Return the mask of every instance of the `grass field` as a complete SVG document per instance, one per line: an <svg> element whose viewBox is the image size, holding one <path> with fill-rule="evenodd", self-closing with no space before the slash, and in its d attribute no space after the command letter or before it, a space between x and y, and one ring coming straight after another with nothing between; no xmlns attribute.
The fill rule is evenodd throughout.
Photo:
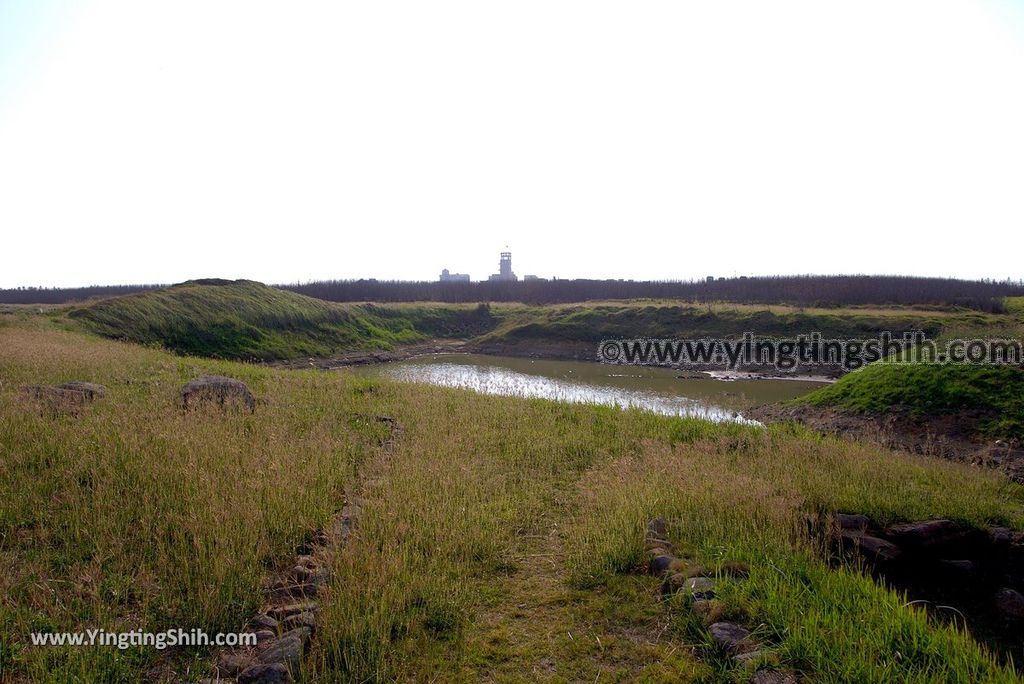
<svg viewBox="0 0 1024 684"><path fill-rule="evenodd" d="M0 502L0 681L134 681L159 674L193 681L209 674L209 656L203 652L105 649L45 649L27 645L29 632L49 630L201 627L209 631L239 629L260 605L262 577L292 559L295 545L329 520L358 480L365 501L358 531L335 563L304 672L308 681L607 681L743 681L745 673L716 656L703 628L676 602L656 598L657 581L641 573L643 528L650 516L666 516L674 542L711 567L725 557L750 563L750 579L723 591L726 612L744 617L772 647L772 659L817 681L1016 681L1015 674L966 634L938 624L855 570L829 570L816 547L797 530L807 511L861 511L882 522L943 516L977 525L998 523L1024 530L1024 491L996 475L948 462L905 456L783 428L761 429L666 418L634 411L475 395L462 391L370 381L341 372L281 371L244 364L179 357L163 351L84 336L45 316L0 316ZM176 391L191 377L212 371L247 381L259 400L254 414L179 412ZM103 383L109 394L75 416L41 414L19 396L20 385L74 379ZM390 449L381 448L384 428L364 415L392 415L405 429Z"/></svg>

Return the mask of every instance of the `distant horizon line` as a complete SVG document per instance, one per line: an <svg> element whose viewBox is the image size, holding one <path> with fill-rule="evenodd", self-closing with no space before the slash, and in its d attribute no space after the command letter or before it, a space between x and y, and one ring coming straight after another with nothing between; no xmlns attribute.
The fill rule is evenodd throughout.
<svg viewBox="0 0 1024 684"><path fill-rule="evenodd" d="M173 282L92 283L87 285L24 285L0 287L0 291L37 290L69 290L99 288L146 288L151 289L175 286L191 282L208 281L249 281L276 287L287 287L336 282L367 282L412 284L441 283L448 285L460 285L498 282L505 283L526 283L539 281L554 282L571 282L575 281L649 283L696 283L741 280L813 278L892 278L1024 285L1024 275L1018 278L1008 277L1003 278L991 277L974 278L945 276L912 275L889 273L791 273L786 274L733 275L729 276L708 275L703 277L681 278L661 278L641 279L635 278L531 276L532 280L521 277L516 280L495 281L488 278L446 282L438 279L414 279L363 277L341 278L321 278L283 282L268 282L247 277L237 278L226 278L214 276L189 278Z"/></svg>

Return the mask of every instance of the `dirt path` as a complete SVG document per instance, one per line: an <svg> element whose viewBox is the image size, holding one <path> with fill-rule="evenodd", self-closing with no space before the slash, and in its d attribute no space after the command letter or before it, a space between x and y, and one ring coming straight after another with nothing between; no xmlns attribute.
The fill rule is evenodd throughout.
<svg viewBox="0 0 1024 684"><path fill-rule="evenodd" d="M568 498L547 516L543 533L523 536L517 540L514 562L516 570L481 587L487 599L466 631L465 656L459 679L467 681L502 682L568 681L572 682L687 681L687 673L697 671L691 650L673 634L670 614L659 602L656 582L644 575L624 575L616 578L609 586L590 590L575 590L568 583L564 534L556 521L566 519L575 502Z"/></svg>

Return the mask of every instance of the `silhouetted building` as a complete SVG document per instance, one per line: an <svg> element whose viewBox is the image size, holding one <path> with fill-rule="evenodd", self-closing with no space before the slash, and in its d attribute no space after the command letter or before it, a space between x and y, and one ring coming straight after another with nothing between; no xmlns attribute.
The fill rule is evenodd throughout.
<svg viewBox="0 0 1024 684"><path fill-rule="evenodd" d="M440 275L440 282L470 282L470 277L468 274L456 273L450 273L448 269L443 269Z"/></svg>
<svg viewBox="0 0 1024 684"><path fill-rule="evenodd" d="M511 252L500 252L499 273L493 274L488 278L492 281L516 281L517 277L512 270L511 259Z"/></svg>

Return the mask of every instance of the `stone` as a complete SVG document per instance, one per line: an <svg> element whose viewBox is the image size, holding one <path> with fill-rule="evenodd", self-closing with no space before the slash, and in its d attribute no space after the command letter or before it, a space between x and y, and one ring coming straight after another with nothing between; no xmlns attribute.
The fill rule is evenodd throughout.
<svg viewBox="0 0 1024 684"><path fill-rule="evenodd" d="M272 607L267 610L267 614L277 620L281 620L293 615L308 612L312 613L319 610L319 605L315 602L307 602L295 603L279 606Z"/></svg>
<svg viewBox="0 0 1024 684"><path fill-rule="evenodd" d="M300 667L305 641L298 636L289 633L269 645L259 656L261 663L266 664L280 663L286 667L289 673L297 674Z"/></svg>
<svg viewBox="0 0 1024 684"><path fill-rule="evenodd" d="M1014 589L1008 588L1002 588L994 595L994 604L997 612L1006 619L1011 620L1019 620L1024 619L1024 595Z"/></svg>
<svg viewBox="0 0 1024 684"><path fill-rule="evenodd" d="M860 514L836 513L834 516L834 520L839 529L846 530L857 530L862 532L867 530L870 525L870 520L867 516Z"/></svg>
<svg viewBox="0 0 1024 684"><path fill-rule="evenodd" d="M663 553L670 554L673 552L674 548L672 544L666 540L656 539L647 539L644 543L645 550L652 552L658 551Z"/></svg>
<svg viewBox="0 0 1024 684"><path fill-rule="evenodd" d="M103 385L93 383L78 381L69 381L56 386L60 389L82 392L86 399L91 401L105 397L106 389Z"/></svg>
<svg viewBox="0 0 1024 684"><path fill-rule="evenodd" d="M306 582L315 578L317 573L313 570L303 565L296 565L289 572L290 577L299 582Z"/></svg>
<svg viewBox="0 0 1024 684"><path fill-rule="evenodd" d="M292 678L286 666L280 663L271 663L254 665L239 673L237 680L237 684L285 684L292 682Z"/></svg>
<svg viewBox="0 0 1024 684"><path fill-rule="evenodd" d="M750 631L734 623L718 622L711 624L708 628L712 640L717 646L730 655L734 655L752 650L754 646L750 640Z"/></svg>
<svg viewBox="0 0 1024 684"><path fill-rule="evenodd" d="M278 627L278 620L274 617L268 614L260 614L251 620L251 625L258 629L276 630Z"/></svg>
<svg viewBox="0 0 1024 684"><path fill-rule="evenodd" d="M315 631L316 621L314 613L310 612L304 612L291 615L284 619L282 623L285 629L293 629L299 627L308 627L311 631Z"/></svg>
<svg viewBox="0 0 1024 684"><path fill-rule="evenodd" d="M946 548L966 542L970 534L970 529L945 518L894 525L887 530L887 536L897 545L915 549L930 549Z"/></svg>
<svg viewBox="0 0 1024 684"><path fill-rule="evenodd" d="M250 657L241 654L229 652L223 652L218 655L216 665L217 671L221 676L234 677L253 664Z"/></svg>
<svg viewBox="0 0 1024 684"><path fill-rule="evenodd" d="M334 527L336 535L344 542L352 535L353 523L352 519L343 517L338 519Z"/></svg>
<svg viewBox="0 0 1024 684"><path fill-rule="evenodd" d="M688 578L684 573L675 572L673 573L666 574L661 587L662 594L671 594L682 589Z"/></svg>
<svg viewBox="0 0 1024 684"><path fill-rule="evenodd" d="M189 410L203 404L215 404L223 408L232 406L243 407L252 413L255 408L255 398L246 384L238 380L221 376L202 376L191 381L182 387L180 394L182 409Z"/></svg>
<svg viewBox="0 0 1024 684"><path fill-rule="evenodd" d="M1005 527L994 527L989 529L989 539L992 544L998 547L1005 547L1010 545L1013 539L1011 530Z"/></svg>
<svg viewBox="0 0 1024 684"><path fill-rule="evenodd" d="M705 617L715 608L718 601L706 599L697 599L691 604L691 611L699 617Z"/></svg>
<svg viewBox="0 0 1024 684"><path fill-rule="evenodd" d="M747 666L765 657L766 655L766 651L758 649L735 655L732 659L736 662Z"/></svg>
<svg viewBox="0 0 1024 684"><path fill-rule="evenodd" d="M694 599L701 600L707 600L715 597L715 581L707 577L699 576L690 578L685 581L684 585Z"/></svg>
<svg viewBox="0 0 1024 684"><path fill-rule="evenodd" d="M647 538L668 539L668 527L667 522L661 517L650 520L647 526Z"/></svg>
<svg viewBox="0 0 1024 684"><path fill-rule="evenodd" d="M272 641L277 638L276 632L266 629L255 632L256 639L258 645L266 644L267 642Z"/></svg>
<svg viewBox="0 0 1024 684"><path fill-rule="evenodd" d="M651 574L659 575L667 571L675 559L673 556L665 554L659 554L653 556L650 561L649 568Z"/></svg>
<svg viewBox="0 0 1024 684"><path fill-rule="evenodd" d="M879 537L863 534L851 534L843 533L844 541L853 543L863 557L870 562L877 565L883 565L894 561L901 556L901 549L896 545Z"/></svg>
<svg viewBox="0 0 1024 684"><path fill-rule="evenodd" d="M289 580L282 580L275 584L270 591L270 596L275 599L302 598L311 598L317 596L319 589L319 581L313 582L296 583Z"/></svg>
<svg viewBox="0 0 1024 684"><path fill-rule="evenodd" d="M939 560L939 568L948 576L956 578L966 578L971 576L975 573L976 567L975 561L967 560Z"/></svg>
<svg viewBox="0 0 1024 684"><path fill-rule="evenodd" d="M289 631L282 635L282 639L289 638L295 638L300 640L304 644L309 641L312 633L312 630L306 627L298 627Z"/></svg>
<svg viewBox="0 0 1024 684"><path fill-rule="evenodd" d="M86 394L80 391L49 386L25 386L20 389L22 397L34 403L42 414L69 414L77 417L80 408L84 406L88 400Z"/></svg>
<svg viewBox="0 0 1024 684"><path fill-rule="evenodd" d="M793 673L777 670L762 670L753 674L747 684L799 684L799 681Z"/></svg>

